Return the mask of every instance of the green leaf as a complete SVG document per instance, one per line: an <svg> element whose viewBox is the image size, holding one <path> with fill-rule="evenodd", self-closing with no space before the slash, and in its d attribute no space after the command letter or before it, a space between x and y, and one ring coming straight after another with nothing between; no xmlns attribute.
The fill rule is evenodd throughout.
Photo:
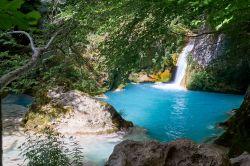
<svg viewBox="0 0 250 166"><path fill-rule="evenodd" d="M15 10L20 9L21 6L24 2L24 0L14 0L10 1L6 0L1 0L0 3L0 9L3 10Z"/></svg>
<svg viewBox="0 0 250 166"><path fill-rule="evenodd" d="M34 11L27 13L25 16L28 21L30 25L36 25L38 20L41 16L41 14L37 11Z"/></svg>

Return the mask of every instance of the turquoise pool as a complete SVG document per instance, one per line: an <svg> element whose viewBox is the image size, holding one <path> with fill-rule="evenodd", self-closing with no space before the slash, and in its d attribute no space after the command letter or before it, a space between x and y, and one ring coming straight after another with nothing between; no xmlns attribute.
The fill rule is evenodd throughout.
<svg viewBox="0 0 250 166"><path fill-rule="evenodd" d="M225 94L184 90L178 89L165 89L165 90L154 88L152 84L129 84L124 90L117 92L107 92L106 95L108 97L106 101L115 107L120 112L121 112L124 118L131 121L135 124L148 130L148 135L152 138L161 141L169 141L181 138L188 138L197 142L201 142L210 137L218 135L222 130L216 127L216 124L225 120L229 117L228 112L234 108L238 108L243 100L243 96L239 95Z"/></svg>

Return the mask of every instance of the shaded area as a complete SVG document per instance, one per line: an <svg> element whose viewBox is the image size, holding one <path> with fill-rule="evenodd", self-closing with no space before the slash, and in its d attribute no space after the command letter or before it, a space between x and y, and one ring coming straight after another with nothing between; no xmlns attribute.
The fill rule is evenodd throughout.
<svg viewBox="0 0 250 166"><path fill-rule="evenodd" d="M225 121L224 125L226 128L226 132L215 141L216 143L230 148L229 152L229 156L235 156L239 155L245 151L246 151L250 152L250 88L249 86L245 96L244 101L240 107L236 112L237 113L226 122Z"/></svg>
<svg viewBox="0 0 250 166"><path fill-rule="evenodd" d="M2 106L1 104L2 110L3 129L3 135L11 135L21 130L21 121L27 109L26 107L32 103L32 97L28 95L19 95L9 94L3 99L2 100Z"/></svg>

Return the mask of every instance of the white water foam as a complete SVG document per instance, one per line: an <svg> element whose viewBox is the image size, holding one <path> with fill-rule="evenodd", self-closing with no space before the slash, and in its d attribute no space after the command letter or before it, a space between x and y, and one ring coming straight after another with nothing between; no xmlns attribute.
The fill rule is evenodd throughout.
<svg viewBox="0 0 250 166"><path fill-rule="evenodd" d="M192 50L194 46L194 42L192 39L184 48L179 56L177 64L177 68L176 73L174 79L175 80L171 83L156 83L152 86L155 88L166 90L177 89L177 90L179 89L181 90L186 89L180 85L185 75L185 73L187 66L187 57Z"/></svg>

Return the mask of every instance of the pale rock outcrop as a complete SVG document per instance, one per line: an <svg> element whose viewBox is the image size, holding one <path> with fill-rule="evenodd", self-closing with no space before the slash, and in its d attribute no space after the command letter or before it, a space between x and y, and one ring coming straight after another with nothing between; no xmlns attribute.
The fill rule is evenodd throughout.
<svg viewBox="0 0 250 166"><path fill-rule="evenodd" d="M71 107L73 111L65 117L58 119L53 122L59 132L65 134L100 134L111 133L125 128L125 129L133 126L132 122L129 122L123 119L115 109L110 105L104 102L95 99L82 92L75 90L65 92L60 88L48 91L48 97L52 98L50 102L61 105L65 107Z"/></svg>
<svg viewBox="0 0 250 166"><path fill-rule="evenodd" d="M199 145L195 143L190 140L178 140L173 142L167 143L160 143L156 141L150 141L142 142L126 140L115 146L114 150L105 166L231 166L229 159L219 150L217 150L208 145Z"/></svg>
<svg viewBox="0 0 250 166"><path fill-rule="evenodd" d="M244 153L237 157L233 158L230 159L231 162L233 166L250 166L250 155L246 152L244 152Z"/></svg>
<svg viewBox="0 0 250 166"><path fill-rule="evenodd" d="M211 33L213 34L206 34L195 38L195 41L193 50L191 54L192 54L193 59L197 61L199 65L204 66L202 67L207 67L212 61L220 56L225 52L226 40L225 41L226 36L223 34L215 34ZM211 29L208 25L204 25L199 31L199 35L200 34L212 31L211 30Z"/></svg>

